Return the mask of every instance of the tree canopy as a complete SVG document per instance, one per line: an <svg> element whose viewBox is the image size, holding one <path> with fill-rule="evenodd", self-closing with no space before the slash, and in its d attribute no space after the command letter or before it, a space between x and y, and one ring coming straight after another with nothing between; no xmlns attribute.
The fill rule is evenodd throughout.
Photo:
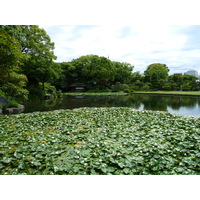
<svg viewBox="0 0 200 200"><path fill-rule="evenodd" d="M114 79L115 75L115 69L112 62L108 59L105 57L101 57L97 55L85 55L87 56L82 56L72 61L72 65L75 66L76 70L76 73L79 74L77 81L80 81L85 83L86 84L93 84L99 86L110 86L110 85Z"/></svg>
<svg viewBox="0 0 200 200"><path fill-rule="evenodd" d="M128 63L124 62L120 63L122 62L119 62L113 61L114 66L116 70L115 78L114 80L115 82L126 83L126 84L131 82L131 80L133 76L132 71L134 67L134 66Z"/></svg>
<svg viewBox="0 0 200 200"><path fill-rule="evenodd" d="M159 89L157 88L161 89L165 81L166 79L167 81L169 69L166 65L167 64L156 63L152 63L154 64L150 64L147 68L147 69L144 73L146 80L147 81L148 81L153 85L151 86L155 89Z"/></svg>
<svg viewBox="0 0 200 200"><path fill-rule="evenodd" d="M53 60L57 59L53 52L54 48L54 44L49 37L44 29L39 28L39 26L35 25L15 25L9 26L5 25L5 26L1 25L0 28L7 32L9 34L16 38L20 44L21 46L21 52L29 56L29 60L25 61L23 67L22 65L22 70L24 74L28 77L29 83L33 83L38 84L41 82L43 83L55 77L58 77L58 69L54 69L58 66L57 65L53 65Z"/></svg>
<svg viewBox="0 0 200 200"><path fill-rule="evenodd" d="M0 72L1 70L0 77L0 82L1 90L8 96L14 96L20 100L27 98L28 92L24 87L26 86L27 81L27 77L23 74L20 73L21 66L22 66L24 62L28 60L29 56L22 53L21 50L21 46L19 42L14 37L3 30L0 29Z"/></svg>
<svg viewBox="0 0 200 200"><path fill-rule="evenodd" d="M29 91L33 94L39 91L41 95L46 91L44 87L54 87L54 90L59 89L63 91L68 91L70 87L69 86L74 83L81 83L85 85L87 90L100 89L109 89L114 91L123 90L195 90L200 90L200 84L196 77L180 74L168 75L169 69L166 64L156 63L149 64L143 75L138 72L133 72L134 66L126 62L112 61L108 58L101 56L91 54L78 57L71 61L60 63L55 63L56 57L54 54L54 43L44 29L43 29L36 25L0 25L0 92L3 91L8 97L12 97L21 101L22 100L27 98Z"/></svg>

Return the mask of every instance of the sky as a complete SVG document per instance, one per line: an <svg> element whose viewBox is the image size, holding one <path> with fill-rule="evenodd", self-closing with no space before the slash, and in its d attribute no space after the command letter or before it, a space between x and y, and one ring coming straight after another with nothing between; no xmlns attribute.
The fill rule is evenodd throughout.
<svg viewBox="0 0 200 200"><path fill-rule="evenodd" d="M178 73L183 73L189 70L195 70L200 72L200 25L183 25L141 24L143 25L138 24L134 25L40 25L40 27L45 29L47 33L51 38L51 41L55 43L55 48L54 52L57 57L56 62L66 62L84 55L88 55L90 54L107 57L112 61L127 62L134 66L133 72L138 71L142 73L147 69L147 66L153 63L161 63L166 64L169 69L170 69L169 74Z"/></svg>

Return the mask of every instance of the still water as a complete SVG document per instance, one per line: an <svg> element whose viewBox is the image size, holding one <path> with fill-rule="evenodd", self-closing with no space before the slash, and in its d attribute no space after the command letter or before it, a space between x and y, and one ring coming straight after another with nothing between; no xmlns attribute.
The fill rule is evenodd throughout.
<svg viewBox="0 0 200 200"><path fill-rule="evenodd" d="M133 94L135 95L123 96L65 96L61 99L44 101L37 100L25 102L25 113L33 112L38 111L47 111L59 109L71 109L83 107L130 107L135 109L144 110L164 111L178 114L183 115L187 115L200 117L200 97L188 96L168 96L140 94Z"/></svg>

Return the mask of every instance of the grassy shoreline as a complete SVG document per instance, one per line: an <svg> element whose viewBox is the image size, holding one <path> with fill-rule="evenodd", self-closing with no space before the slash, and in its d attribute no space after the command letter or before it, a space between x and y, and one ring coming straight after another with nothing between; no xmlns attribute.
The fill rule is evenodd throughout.
<svg viewBox="0 0 200 200"><path fill-rule="evenodd" d="M126 95L129 93L121 92L67 92L69 93L64 93L64 95L79 96L79 95L82 96L91 96L89 95L94 96L121 96Z"/></svg>
<svg viewBox="0 0 200 200"><path fill-rule="evenodd" d="M200 120L193 117L184 117L164 112L146 111L140 111L129 108L81 108L70 110L59 110L41 113L39 112L10 116L0 119L0 144L1 148L0 159L0 174L7 174L11 175L24 174L35 174L42 175L46 174L85 175L107 175L111 174L116 175L122 174L133 175L151 174L158 175L186 174L193 175L200 175L199 147L200 135Z"/></svg>
<svg viewBox="0 0 200 200"><path fill-rule="evenodd" d="M200 96L200 91L135 91L132 93L130 94L150 94L154 95L152 94L161 95L167 95L184 96ZM64 93L64 95L79 96L79 95L82 96L96 95L101 96L114 95L118 96L123 95L129 95L128 93L122 92L99 92L95 93L85 92L70 92L68 93Z"/></svg>
<svg viewBox="0 0 200 200"><path fill-rule="evenodd" d="M164 95L171 95L186 96L200 96L200 91L135 91L134 94L149 94Z"/></svg>

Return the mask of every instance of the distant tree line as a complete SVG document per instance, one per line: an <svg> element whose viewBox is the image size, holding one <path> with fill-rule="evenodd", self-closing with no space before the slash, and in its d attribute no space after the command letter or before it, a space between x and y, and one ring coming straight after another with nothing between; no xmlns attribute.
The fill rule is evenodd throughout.
<svg viewBox="0 0 200 200"><path fill-rule="evenodd" d="M164 64L156 63L149 65L143 75L138 72L133 72L134 66L128 63L112 61L108 58L96 55L84 55L69 62L55 63L56 57L54 54L54 44L51 39L47 34L45 30L36 25L0 25L0 95L14 99L19 102L28 99L28 94L33 94L41 97L48 93L56 95L57 91L64 92L69 91L72 84L76 83L80 83L84 84L86 90L101 90L124 91L128 92L138 90L200 90L200 85L196 77L187 75L178 74L168 75L169 71L168 67Z"/></svg>
<svg viewBox="0 0 200 200"><path fill-rule="evenodd" d="M132 83L131 89L134 90L156 90L177 91L199 91L200 89L200 83L197 77L189 75L184 75L181 73L175 73L172 75L168 75L169 71L168 67L164 64L158 63L154 63L150 65L149 65L144 73L144 75L142 75L138 72L133 73L134 79Z"/></svg>

